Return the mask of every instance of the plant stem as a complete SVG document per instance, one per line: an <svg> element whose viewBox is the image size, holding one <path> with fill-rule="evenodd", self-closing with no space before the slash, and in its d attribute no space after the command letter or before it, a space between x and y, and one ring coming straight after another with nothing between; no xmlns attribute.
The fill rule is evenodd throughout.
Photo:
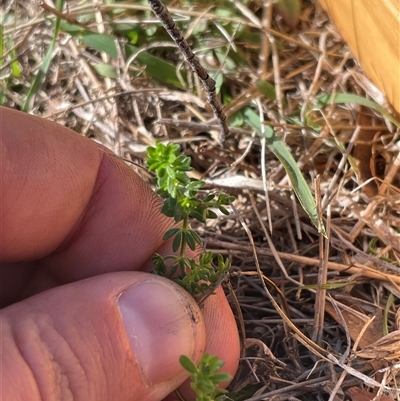
<svg viewBox="0 0 400 401"><path fill-rule="evenodd" d="M184 257L185 257L186 243L187 243L186 239L186 235L182 235L180 254L179 260L180 258L180 263L181 273L183 277L187 274L186 271ZM187 231L189 224L189 220L188 215L186 215L183 220L182 227L182 232L185 234Z"/></svg>

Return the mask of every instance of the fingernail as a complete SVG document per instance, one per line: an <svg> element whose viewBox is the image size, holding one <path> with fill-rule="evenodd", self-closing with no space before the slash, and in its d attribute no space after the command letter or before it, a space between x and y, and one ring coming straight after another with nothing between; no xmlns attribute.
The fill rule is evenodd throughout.
<svg viewBox="0 0 400 401"><path fill-rule="evenodd" d="M184 354L190 357L194 354L197 327L200 317L200 312L186 293L169 280L161 281L160 279L140 282L133 285L123 292L118 300L126 332L137 361L148 384L158 384L172 379L183 372L179 362L179 357Z"/></svg>

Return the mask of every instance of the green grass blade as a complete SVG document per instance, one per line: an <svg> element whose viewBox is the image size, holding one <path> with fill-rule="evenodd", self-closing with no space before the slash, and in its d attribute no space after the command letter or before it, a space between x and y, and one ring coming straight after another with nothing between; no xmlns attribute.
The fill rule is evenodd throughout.
<svg viewBox="0 0 400 401"><path fill-rule="evenodd" d="M26 112L30 110L33 100L48 72L51 62L58 35L60 28L61 19L58 17L56 17L55 27L54 29L52 41L46 53L46 55L41 66L40 67L33 83L30 88L23 106L22 110ZM62 11L64 2L64 0L57 0L56 8L58 11Z"/></svg>
<svg viewBox="0 0 400 401"><path fill-rule="evenodd" d="M380 113L391 122L396 126L400 128L400 122L395 119L388 111L379 105L375 102L360 96L348 93L338 93L334 94L324 94L316 96L317 104L313 106L313 109L320 109L328 105L333 104L347 104L351 103L360 105L374 110Z"/></svg>
<svg viewBox="0 0 400 401"><path fill-rule="evenodd" d="M275 134L271 127L264 125L266 144L269 150L277 157L284 167L292 184L293 189L301 205L308 215L316 228L321 230L321 233L326 237L326 232L322 221L319 220L315 202L311 192L295 160L287 147ZM258 115L251 108L246 108L244 111L245 121L255 130L261 138L262 133L260 120Z"/></svg>

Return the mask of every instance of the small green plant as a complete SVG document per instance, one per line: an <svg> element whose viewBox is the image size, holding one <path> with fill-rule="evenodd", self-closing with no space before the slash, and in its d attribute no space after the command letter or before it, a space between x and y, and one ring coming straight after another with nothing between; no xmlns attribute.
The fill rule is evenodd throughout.
<svg viewBox="0 0 400 401"><path fill-rule="evenodd" d="M196 401L217 401L221 400L221 395L227 393L227 391L218 387L217 387L219 383L230 380L231 376L225 373L218 373L219 369L222 367L224 362L218 359L218 357L204 354L198 366L196 367L192 360L188 357L184 355L180 357L180 363L190 374L192 388L196 394Z"/></svg>
<svg viewBox="0 0 400 401"><path fill-rule="evenodd" d="M217 265L214 266L212 252L201 251L197 260L186 256L187 246L193 251L198 247L203 250L203 244L201 238L189 225L189 219L194 218L203 223L210 218L216 218L217 214L211 209L219 209L223 214L228 215L229 211L225 208L234 198L222 193L203 194L200 189L206 184L199 180L191 178L187 175L188 171L192 170L190 157L180 154L180 146L171 143L167 145L157 142L155 147L148 147L148 157L146 161L150 171L155 171L156 177L157 192L165 199L161 210L167 217L173 217L177 225L166 232L163 238L165 240L173 238L172 245L173 254L164 257L158 254L153 257L153 262L155 266L153 273L171 278L184 288L195 297L208 291L212 291L230 268L230 262L218 254L217 259ZM192 387L196 394L196 401L219 401L218 395L227 392L217 386L220 382L230 380L230 374L217 373L224 363L218 357L204 354L197 368L185 354L181 356L180 363L190 374Z"/></svg>
<svg viewBox="0 0 400 401"><path fill-rule="evenodd" d="M177 225L166 232L164 236L164 240L172 238L172 249L175 254L164 256L157 254L152 258L155 266L154 273L171 278L179 284L194 296L204 293L215 286L230 268L230 261L218 254L216 267L213 263L213 253L204 251L200 254L197 261L185 255L188 247L193 251L198 247L203 248L203 243L199 235L190 227L189 219L194 218L203 223L208 219L217 217L214 209L218 209L227 216L229 213L226 207L234 198L222 193L206 194L199 190L206 184L202 181L191 178L186 173L192 169L190 165L191 161L189 157L181 154L179 145L170 143L167 145L157 142L154 148L148 148L148 157L146 162L150 170L156 173L157 192L165 199L161 212L169 217L173 217Z"/></svg>

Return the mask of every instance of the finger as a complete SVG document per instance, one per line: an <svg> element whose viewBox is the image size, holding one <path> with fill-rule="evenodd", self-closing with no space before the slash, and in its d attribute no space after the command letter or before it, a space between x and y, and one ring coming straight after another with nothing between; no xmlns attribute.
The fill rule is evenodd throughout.
<svg viewBox="0 0 400 401"><path fill-rule="evenodd" d="M150 256L156 251L170 254L170 246L162 241L162 236L172 222L159 213L160 203L152 192L131 169L118 159L106 154L93 142L79 136L62 126L27 115L3 108L0 112L3 131L2 161L6 163L1 175L2 193L2 232L8 234L0 239L0 259L21 261L17 264L2 263L2 278L9 276L7 287L2 289L1 294L8 305L17 294L20 299L64 282L69 282L109 271L139 269L145 265L148 269ZM234 318L223 296L222 302L212 302L211 312L207 312L206 323L210 347L207 352L215 354L226 360L227 366L236 366L238 357L237 333ZM22 261L40 257L44 258L38 262L26 263ZM232 347L226 337L237 342ZM210 323L211 316L218 316ZM213 346L219 352L212 352Z"/></svg>
<svg viewBox="0 0 400 401"><path fill-rule="evenodd" d="M70 399L86 401L107 401L111 400L150 401L160 400L183 382L187 375L178 363L179 357L183 353L198 362L205 346L205 331L201 312L194 300L178 286L169 280L146 273L136 272L120 272L103 275L49 290L2 310L2 392L4 399L37 401Z"/></svg>
<svg viewBox="0 0 400 401"><path fill-rule="evenodd" d="M1 262L13 262L41 260L41 268L57 268L52 271L67 282L114 270L128 270L133 268L133 253L136 268L146 262L162 243L163 234L171 222L159 212L160 203L149 187L121 160L107 153L95 143L57 124L6 108L1 108L2 136L2 156L1 193L2 199L1 218L3 235L1 239Z"/></svg>
<svg viewBox="0 0 400 401"><path fill-rule="evenodd" d="M1 305L6 305L58 285L103 273L119 270L139 270L144 263L148 261L162 243L162 235L172 223L160 211L160 200L142 180L122 161L110 154L94 142L78 135L63 126L17 111L0 107L2 134L0 138L1 146L0 203L1 234L0 239L0 259L3 279L9 278L6 286L2 285L0 293Z"/></svg>

